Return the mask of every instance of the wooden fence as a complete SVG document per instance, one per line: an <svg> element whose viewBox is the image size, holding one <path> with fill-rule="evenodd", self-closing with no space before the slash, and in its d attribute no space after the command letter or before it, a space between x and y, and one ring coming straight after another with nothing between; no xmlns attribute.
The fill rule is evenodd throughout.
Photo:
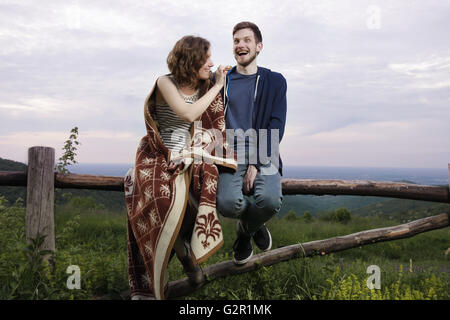
<svg viewBox="0 0 450 320"><path fill-rule="evenodd" d="M54 212L54 188L88 189L118 191L123 191L124 178L107 176L70 174L63 174L54 172L55 162L55 152L53 148L39 146L28 149L28 172L0 171L0 186L27 186L26 215L26 238L33 238L40 234L47 235L42 248L55 251ZM190 286L187 278L169 282L170 297L182 296L197 289L208 282L221 277L251 271L262 265L266 266L302 256L310 256L316 254L325 254L367 244L409 237L423 232L446 227L450 225L450 213L443 213L432 217L421 219L398 226L359 232L354 234L279 248L253 256L251 260L243 266L237 266L231 261L222 262L208 267L204 269L205 276L202 283L194 288ZM350 180L282 179L282 189L284 195L304 194L315 195L347 195L374 196L450 203L449 186L431 186L402 183ZM448 168L450 182L450 162Z"/></svg>

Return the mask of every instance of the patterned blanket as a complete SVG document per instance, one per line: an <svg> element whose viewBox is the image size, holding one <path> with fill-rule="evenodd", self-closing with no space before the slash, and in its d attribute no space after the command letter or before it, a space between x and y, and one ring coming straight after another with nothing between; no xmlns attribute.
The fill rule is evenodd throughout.
<svg viewBox="0 0 450 320"><path fill-rule="evenodd" d="M144 111L147 134L141 140L136 154L135 167L130 169L126 175L124 184L127 213L127 237L130 296L139 295L163 299L167 298L167 269L173 246L182 226L190 235L191 253L196 263L201 263L220 248L223 243L222 231L216 208L216 190L218 175L217 165L225 166L236 170L237 164L233 149L227 147L225 132L225 124L222 98L219 94L191 129L190 143L181 152L174 154L163 144L154 115L155 105L156 82L146 100ZM169 169L170 160L179 163L174 171Z"/></svg>

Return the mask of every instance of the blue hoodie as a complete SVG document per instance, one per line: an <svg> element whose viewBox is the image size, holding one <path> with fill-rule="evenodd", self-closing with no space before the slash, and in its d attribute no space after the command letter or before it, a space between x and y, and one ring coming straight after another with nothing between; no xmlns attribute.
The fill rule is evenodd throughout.
<svg viewBox="0 0 450 320"><path fill-rule="evenodd" d="M268 158L271 154L271 142L270 129L279 129L279 142L281 142L284 132L286 119L287 105L286 95L287 85L285 78L281 74L262 67L257 67L257 73L254 97L255 102L252 116L254 128L259 138L259 129L267 129L267 139L262 139L266 141L258 141L257 150L258 151L256 168L267 163L261 163L259 152L260 147L260 142L267 142L267 152ZM225 111L225 117L228 106L229 86L229 74L237 71L235 66L228 72L224 87L221 93L224 101ZM279 158L279 171L282 175L282 163L280 155ZM229 129L236 129L234 128L226 128Z"/></svg>

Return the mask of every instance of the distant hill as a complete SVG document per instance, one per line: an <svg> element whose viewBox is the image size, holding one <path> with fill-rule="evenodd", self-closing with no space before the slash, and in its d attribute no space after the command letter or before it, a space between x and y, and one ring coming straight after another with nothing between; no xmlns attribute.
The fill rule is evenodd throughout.
<svg viewBox="0 0 450 320"><path fill-rule="evenodd" d="M418 219L443 213L450 212L450 204L425 201L400 199L388 198L387 201L368 205L352 211L352 214L364 216L379 216L385 218L393 217L404 222Z"/></svg>
<svg viewBox="0 0 450 320"><path fill-rule="evenodd" d="M0 196L4 196L10 204L14 203L19 197L26 201L26 187L16 187L0 186ZM22 163L11 160L0 158L0 171L26 171L28 166Z"/></svg>
<svg viewBox="0 0 450 320"><path fill-rule="evenodd" d="M12 160L4 159L0 157L0 171L26 171L27 169L27 165L23 164L24 163L14 161Z"/></svg>
<svg viewBox="0 0 450 320"><path fill-rule="evenodd" d="M123 192L116 192L96 190L63 189L63 191L55 193L56 201L62 204L67 201L67 197L65 199L61 196L65 193L71 193L72 197L93 197L98 204L103 204L108 210L117 211L125 210L125 202ZM26 204L26 187L18 187L0 186L0 196L4 196L8 200L9 204L13 204L19 197L23 199ZM27 165L11 160L0 158L0 171L27 171Z"/></svg>
<svg viewBox="0 0 450 320"><path fill-rule="evenodd" d="M358 196L324 196L302 195L283 196L283 204L279 215L281 219L286 214L291 210L299 216L303 215L305 211L309 211L314 217L320 215L320 213L332 211L342 207L348 208L352 215L357 216L379 216L388 219L394 219L400 221L405 222L435 215L446 212L450 212L450 204L424 201L380 197Z"/></svg>
<svg viewBox="0 0 450 320"><path fill-rule="evenodd" d="M286 214L291 210L297 213L297 215L303 215L305 211L308 211L315 216L321 212L333 210L344 207L350 210L354 210L389 200L389 198L385 198L368 196L338 196L326 195L322 196L306 195L287 195L283 197L283 203L280 212L280 218Z"/></svg>

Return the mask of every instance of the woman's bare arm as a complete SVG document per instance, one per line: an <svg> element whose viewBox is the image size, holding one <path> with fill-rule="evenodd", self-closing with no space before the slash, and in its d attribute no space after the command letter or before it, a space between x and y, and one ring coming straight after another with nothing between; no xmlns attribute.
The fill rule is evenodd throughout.
<svg viewBox="0 0 450 320"><path fill-rule="evenodd" d="M159 77L157 81L157 86L163 98L179 117L188 122L193 122L200 117L212 102L223 87L224 79L226 72L222 66L219 66L218 71L216 71L216 78L218 78L218 72L219 74L219 81L216 81L213 87L198 100L191 104L185 102L178 92L178 90L174 83L166 76Z"/></svg>

